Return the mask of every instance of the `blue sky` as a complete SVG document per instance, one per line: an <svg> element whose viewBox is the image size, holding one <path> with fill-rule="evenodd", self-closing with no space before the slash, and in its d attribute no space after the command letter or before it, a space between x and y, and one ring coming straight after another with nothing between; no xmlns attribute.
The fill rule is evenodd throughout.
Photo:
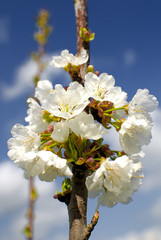
<svg viewBox="0 0 161 240"><path fill-rule="evenodd" d="M55 1L43 0L29 2L24 0L0 0L0 102L1 116L0 121L1 125L0 176L0 200L1 204L0 217L0 240L10 239L15 240L25 239L20 231L26 223L25 214L27 206L27 197L28 183L23 178L23 174L7 157L7 141L10 136L10 128L17 123L25 124L24 119L27 107L26 98L33 93L32 78L36 71L36 67L30 59L30 53L37 50L37 45L33 38L33 34L36 29L34 21L39 9L45 8L49 10L51 14L50 24L54 26L54 31L50 37L46 50L48 60L55 54L59 54L61 50L67 49L74 54L76 53L76 33L73 1ZM110 73L114 76L117 86L121 86L123 90L127 92L130 100L139 88L146 88L161 101L161 0L121 0L105 1L88 0L89 27L96 35L95 39L91 44L91 62L97 71ZM160 138L161 134L161 108L159 107L153 114L154 122L152 143L145 148L146 156L143 160L144 176L143 184L139 190L133 197L133 202L128 205L119 204L111 209L101 207L100 212L100 219L90 240L102 239L121 240L156 240L161 239L161 232L160 228L161 220L161 176L160 172L161 166ZM60 240L67 239L68 229L68 219L65 206L51 198L60 184L60 181L50 184L36 180L39 196L36 206L35 219L35 240ZM41 79L48 79L55 83L67 84L70 78L61 70L55 70L48 66ZM89 200L88 222L92 216L96 204L95 200ZM118 146L114 136L107 136L107 142L113 146Z"/></svg>

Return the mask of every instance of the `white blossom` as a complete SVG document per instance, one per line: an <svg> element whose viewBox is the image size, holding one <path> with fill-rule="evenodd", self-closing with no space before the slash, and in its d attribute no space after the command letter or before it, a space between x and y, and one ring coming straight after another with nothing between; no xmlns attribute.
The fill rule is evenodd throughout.
<svg viewBox="0 0 161 240"><path fill-rule="evenodd" d="M127 104L127 100L126 102L127 97L127 93L123 91L122 91L121 87L113 87L111 90L110 94L108 96L108 101L111 101L114 105L115 108L118 108L123 106Z"/></svg>
<svg viewBox="0 0 161 240"><path fill-rule="evenodd" d="M70 52L66 49L62 51L60 56L53 56L53 58L51 62L50 63L51 66L59 68L63 67L62 68L66 67L69 63L72 65L77 66L81 65L87 62L88 60L88 55L86 50L82 49L80 53L80 55L76 56L78 55L74 56L73 54L69 53Z"/></svg>
<svg viewBox="0 0 161 240"><path fill-rule="evenodd" d="M35 97L38 98L41 104L45 101L46 101L46 99L51 92L53 92L53 88L52 83L48 80L41 80L39 81L38 82L37 87L35 89Z"/></svg>
<svg viewBox="0 0 161 240"><path fill-rule="evenodd" d="M103 128L101 124L94 122L94 118L93 118L92 114L88 114L84 112L81 113L81 114L70 120L68 124L71 130L72 131L76 134L74 135L80 136L85 139L90 139L97 140L102 137L103 134L107 133Z"/></svg>
<svg viewBox="0 0 161 240"><path fill-rule="evenodd" d="M95 100L102 101L108 101L108 96L110 93L110 91L113 87L115 83L115 80L112 75L108 75L107 73L102 73L99 77L96 75L90 72L85 75L85 88L90 97L94 98Z"/></svg>
<svg viewBox="0 0 161 240"><path fill-rule="evenodd" d="M72 173L70 169L67 164L66 160L57 156L57 155L49 151L46 151L42 150L36 153L34 152L30 152L25 155L25 161L23 167L24 171L25 169L25 174L27 177L34 176L38 176L41 180L49 182L55 180L57 176L57 175L62 176L72 176Z"/></svg>
<svg viewBox="0 0 161 240"><path fill-rule="evenodd" d="M72 173L65 159L61 158L49 151L40 151L39 154L41 154L41 159L45 162L46 162L45 168L39 176L39 177L41 180L49 182L55 180L57 176L57 175L62 176L68 176L72 177Z"/></svg>
<svg viewBox="0 0 161 240"><path fill-rule="evenodd" d="M84 139L90 139L97 140L102 137L103 134L107 133L107 131L103 129L102 125L98 123L94 122L94 119L92 115L84 112L82 112L82 113L73 118L66 121L62 121L54 124L54 129L51 135L51 136L55 141L59 142L63 142L67 140L69 136L69 133L73 131L76 136L79 136Z"/></svg>
<svg viewBox="0 0 161 240"><path fill-rule="evenodd" d="M114 87L115 83L115 80L112 75L108 75L107 73L102 73L99 77L96 75L90 72L85 75L85 88L89 95L91 97L94 99L102 102L103 101L109 101L113 103L115 108L121 107L127 104L127 100L126 102L127 97L127 93L126 93L123 91L122 91L121 87Z"/></svg>
<svg viewBox="0 0 161 240"><path fill-rule="evenodd" d="M62 122L58 122L54 124L54 129L51 135L51 136L53 139L54 140L57 142L64 142L68 139L70 131L68 124L68 121L60 121Z"/></svg>
<svg viewBox="0 0 161 240"><path fill-rule="evenodd" d="M66 91L61 84L59 84L55 85L55 91L52 93L50 93L46 100L42 105L43 108L52 114L58 117L64 118L65 119L69 119L81 113L88 104L89 103L88 96L88 95L82 85L76 82L71 83Z"/></svg>
<svg viewBox="0 0 161 240"><path fill-rule="evenodd" d="M158 106L158 102L155 96L154 96L150 94L148 89L138 89L137 92L131 101L128 106L128 111L129 115L135 114L138 113L144 114L146 116L151 120L149 113L150 112L154 111L157 107Z"/></svg>
<svg viewBox="0 0 161 240"><path fill-rule="evenodd" d="M34 132L28 127L26 127L22 125L17 124L12 128L11 132L13 136L13 138L9 139L8 142L8 146L10 150L9 149L8 155L16 164L25 171L25 175L28 177L33 176L38 176L42 179L46 181L51 181L55 179L58 173L60 175L65 175L72 176L72 174L69 168L65 159L60 158L55 154L49 151L39 150L40 142L40 136Z"/></svg>
<svg viewBox="0 0 161 240"><path fill-rule="evenodd" d="M139 187L140 186L142 177L143 177L142 172L142 166L140 162L135 162L127 156L125 155L121 157L120 157L113 161L110 161L110 158L108 158L101 164L100 168L95 171L91 176L87 177L86 181L86 185L89 192L89 194L91 190L95 195L96 196L101 193L102 193L100 197L98 199L98 206L101 205L105 205L111 207L115 205L115 204L119 202L124 203L128 203L131 201L131 197L133 194Z"/></svg>
<svg viewBox="0 0 161 240"><path fill-rule="evenodd" d="M151 139L151 130L152 126L149 120L142 114L135 114L137 115L132 115L127 118L128 119L124 121L119 132L119 137L120 145L123 150L125 153L130 155L132 154L136 154L140 152L143 145L147 145L150 143Z"/></svg>
<svg viewBox="0 0 161 240"><path fill-rule="evenodd" d="M13 137L8 140L8 148L10 149L8 153L8 156L17 163L19 160L23 160L24 156L24 154L29 152L32 151L34 152L37 151L37 150L40 145L40 136L31 130L29 127L18 124L17 124L15 125L14 125L11 131L11 133Z"/></svg>
<svg viewBox="0 0 161 240"><path fill-rule="evenodd" d="M43 110L42 110L40 105L32 98L30 98L26 101L29 103L29 109L27 111L28 116L25 119L26 122L30 122L29 123L31 130L36 131L34 132L40 133L46 130L48 126L48 124L44 118L43 120Z"/></svg>

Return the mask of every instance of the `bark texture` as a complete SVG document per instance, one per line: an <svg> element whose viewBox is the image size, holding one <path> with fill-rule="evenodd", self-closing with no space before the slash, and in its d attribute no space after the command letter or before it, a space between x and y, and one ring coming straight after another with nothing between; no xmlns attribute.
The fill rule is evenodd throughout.
<svg viewBox="0 0 161 240"><path fill-rule="evenodd" d="M72 190L69 204L68 205L69 223L70 227L69 238L71 240L83 240L85 236L86 232L86 226L87 220L86 222L87 202L87 189L85 183L87 172L86 168L83 166L74 165L73 170L72 186Z"/></svg>
<svg viewBox="0 0 161 240"><path fill-rule="evenodd" d="M88 53L90 59L89 47L89 43L85 44L83 42L81 37L80 36L80 31L81 27L88 29L88 22L87 5L87 0L74 0L74 4L76 20L77 36L77 50L78 54L79 54L82 48L86 49ZM89 65L89 59L88 62L82 65L81 67L80 76L82 79L82 85L84 82L84 77L86 73L87 66Z"/></svg>

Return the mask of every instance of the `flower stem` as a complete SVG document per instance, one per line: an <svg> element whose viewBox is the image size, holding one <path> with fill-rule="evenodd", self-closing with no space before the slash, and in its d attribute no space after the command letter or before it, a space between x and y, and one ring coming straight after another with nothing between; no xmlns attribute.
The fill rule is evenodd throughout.
<svg viewBox="0 0 161 240"><path fill-rule="evenodd" d="M115 122L119 122L121 121L117 119L117 118L110 114L104 113L104 116L109 116L109 117L114 119L115 120L117 121Z"/></svg>
<svg viewBox="0 0 161 240"><path fill-rule="evenodd" d="M118 107L120 108L115 108L106 110L104 111L105 113L118 110L123 110L124 109L125 111L125 107Z"/></svg>

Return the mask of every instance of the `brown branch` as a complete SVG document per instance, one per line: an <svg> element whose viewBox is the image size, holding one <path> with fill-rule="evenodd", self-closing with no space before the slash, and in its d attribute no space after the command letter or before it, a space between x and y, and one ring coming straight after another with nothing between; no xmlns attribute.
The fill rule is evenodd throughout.
<svg viewBox="0 0 161 240"><path fill-rule="evenodd" d="M36 197L35 196L34 191L35 193L34 182L34 178L32 177L30 177L29 182L29 207L27 215L28 220L28 224L25 229L24 232L28 240L32 240L33 238L33 228L34 212L34 205Z"/></svg>
<svg viewBox="0 0 161 240"><path fill-rule="evenodd" d="M47 38L50 32L51 32L51 27L49 31L49 27L51 26L47 25L49 16L48 11L43 9L43 10L40 11L37 18L37 26L39 30L40 31L37 33L34 34L35 39L38 43L38 53L36 54L36 58L35 60L37 64L38 68L37 74L36 75L33 80L35 87L36 87L44 68L42 60L44 56L45 52L45 45L47 42ZM37 195L36 190L34 186L34 177L30 177L29 182L29 207L27 215L28 221L28 223L24 230L24 232L28 240L32 240L33 238L34 218L34 206ZM39 32L43 32L44 34L46 26L47 28L48 26L48 33L43 36L44 37L43 40L45 41L42 41L42 38L38 38L38 37ZM39 101L39 99L38 99L33 96L32 98L34 98L38 103ZM34 91L35 93L35 88ZM43 22L43 26L42 24ZM37 38L36 36L37 34Z"/></svg>
<svg viewBox="0 0 161 240"><path fill-rule="evenodd" d="M30 177L29 187L30 191L30 195L29 208L30 211L29 218L30 231L32 235L31 238L28 239L32 240L33 236L33 226L34 212L34 203L35 199L32 198L32 193L34 186L34 178L32 177Z"/></svg>
<svg viewBox="0 0 161 240"><path fill-rule="evenodd" d="M74 165L73 168L72 188L71 196L70 197L70 201L68 205L68 210L70 227L69 240L83 240L86 233L86 221L87 201L87 189L85 183L87 173L87 169L83 166Z"/></svg>
<svg viewBox="0 0 161 240"><path fill-rule="evenodd" d="M68 209L69 221L70 228L69 235L69 240L84 240L84 238L87 234L87 229L86 227L87 221L86 217L87 213L87 190L85 182L88 174L88 169L83 165L78 165L74 164L72 170L73 174L72 181L72 190L71 192L69 204L67 205ZM89 55L89 42L85 47L82 39L80 35L80 31L81 27L88 29L87 7L87 0L74 0L74 4L76 20L77 32L77 51L79 55L81 50L80 49L85 48ZM83 86L84 82L84 79L89 61L85 64L81 66L80 72L80 76L81 80L80 82Z"/></svg>
<svg viewBox="0 0 161 240"><path fill-rule="evenodd" d="M90 59L89 42L86 44L84 44L84 43L81 36L80 35L80 31L81 27L88 29L88 22L87 5L87 0L74 0L74 4L76 20L77 34L77 49L78 55L83 47L84 48L86 49L89 56L89 61L81 66L80 75L82 79L82 85L84 82L84 77L86 73L87 65L88 67Z"/></svg>
<svg viewBox="0 0 161 240"><path fill-rule="evenodd" d="M90 224L88 224L86 228L86 232L85 236L83 240L88 240L91 234L91 233L94 229L94 228L98 221L99 217L99 213L100 212L96 211L92 219Z"/></svg>

